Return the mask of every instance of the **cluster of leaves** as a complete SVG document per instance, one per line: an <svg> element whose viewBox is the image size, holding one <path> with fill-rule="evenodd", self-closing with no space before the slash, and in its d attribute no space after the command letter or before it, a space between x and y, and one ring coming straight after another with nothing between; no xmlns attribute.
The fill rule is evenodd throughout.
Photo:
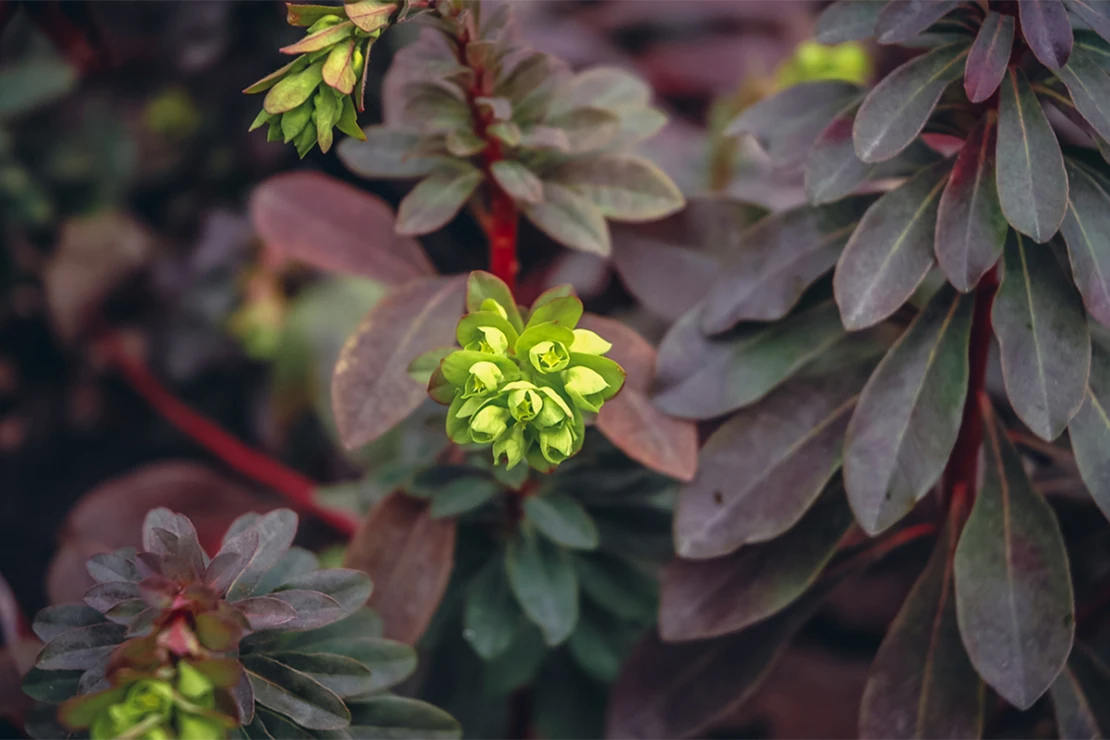
<svg viewBox="0 0 1110 740"><path fill-rule="evenodd" d="M371 0L356 0L342 5L307 5L288 3L288 24L306 28L306 38L280 49L283 54L298 55L293 61L245 89L246 94L267 92L261 111L250 127L252 131L268 123L268 141L294 142L302 159L318 143L325 153L332 147L335 128L355 138L365 138L358 126L356 108L363 111L367 71L371 47L385 29L408 16L411 1Z"/></svg>
<svg viewBox="0 0 1110 740"><path fill-rule="evenodd" d="M585 414L594 414L623 387L625 372L614 360L603 357L613 346L593 331L576 327L583 314L583 304L565 285L540 295L524 318L505 282L488 273L474 272L468 280L467 313L460 321L455 334L462 349L452 351L440 360L429 378L428 395L447 406L447 436L457 444L492 445L495 464L504 459L508 470L524 461L545 474L581 450L585 435ZM416 367L442 357L439 352L415 360Z"/></svg>
<svg viewBox="0 0 1110 740"><path fill-rule="evenodd" d="M149 512L143 526L143 552L127 549L93 556L86 567L96 583L82 603L47 607L35 618L34 631L46 644L23 682L26 693L49 706L61 703L56 724L52 706L27 728L42 737L58 737L90 727L93 737L195 738L225 736L232 728L241 737L310 736L355 737L402 732L428 737L453 737L459 733L454 719L427 704L391 695L386 691L416 670L416 656L408 646L381 638L381 619L364 605L372 589L366 574L346 569L319 570L315 555L290 546L296 531L297 516L288 510L244 515L230 526L218 554L208 558L189 519L164 508Z"/></svg>
<svg viewBox="0 0 1110 740"><path fill-rule="evenodd" d="M894 621L872 667L859 718L866 737L978 737L983 732L986 684L1013 706L1026 710L1050 690L1061 733L1099 731L1098 699L1110 685L1110 673L1074 640L1076 613L1067 549L1054 511L1030 481L1003 414L967 391L982 383L991 333L998 341L1005 392L1016 419L1046 442L1068 433L1080 473L1096 503L1110 516L1107 458L1110 349L1106 337L1109 258L1102 236L1110 203L1110 170L1100 157L1110 132L1110 14L1101 4L1039 0L1009 4L838 1L820 17L818 40L833 44L877 35L879 42L925 48L868 91L839 80L801 83L741 113L729 130L754 134L778 166L804 169L808 205L763 218L746 231L665 338L659 353L659 407L681 418L707 420L729 415L703 445L697 478L680 492L675 521L677 560L663 580L661 632L665 641L720 640L675 646L649 645L626 669L627 684L611 719L614 734L693 735L752 691L826 590L828 565L856 525L877 536L904 519L959 461L952 456L965 414L982 419L984 472L971 511L957 486L932 558ZM670 677L642 678L649 660L694 661L712 651L692 681L678 688ZM741 222L739 206L711 205L725 223ZM868 183L894 176L908 178L879 196ZM740 660L723 687L724 655ZM954 157L942 155L956 138L962 140Z"/></svg>
<svg viewBox="0 0 1110 740"><path fill-rule="evenodd" d="M430 17L437 27L398 53L384 85L385 125L365 128L366 142L346 140L339 148L339 157L353 172L369 178L423 178L400 204L396 227L399 234L427 234L447 224L483 185L510 198L527 218L552 239L571 248L607 255L611 246L607 221L652 221L681 209L684 197L664 173L647 160L626 151L660 130L667 118L650 105L651 89L636 77L617 69L599 68L572 75L562 61L520 45L512 31L507 3L483 18L479 2L442 3Z"/></svg>

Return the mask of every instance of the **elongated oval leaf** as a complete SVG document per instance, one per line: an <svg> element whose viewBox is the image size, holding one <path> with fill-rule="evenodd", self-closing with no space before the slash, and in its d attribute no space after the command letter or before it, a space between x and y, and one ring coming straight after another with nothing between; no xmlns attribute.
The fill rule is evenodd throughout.
<svg viewBox="0 0 1110 740"><path fill-rule="evenodd" d="M1041 63L1054 70L1060 69L1067 63L1072 50L1073 40L1072 25L1061 0L1022 0L1018 5L1022 30L1027 44Z"/></svg>
<svg viewBox="0 0 1110 740"><path fill-rule="evenodd" d="M419 178L430 174L442 162L442 158L418 153L417 148L423 137L413 132L379 125L364 127L365 141L350 137L340 143L337 150L338 157L347 168L364 178Z"/></svg>
<svg viewBox="0 0 1110 740"><path fill-rule="evenodd" d="M883 44L901 43L911 39L926 29L960 4L960 0L902 0L904 1L886 3L876 20L875 31L878 41Z"/></svg>
<svg viewBox="0 0 1110 740"><path fill-rule="evenodd" d="M928 563L890 627L871 666L860 709L860 735L864 738L965 738L969 740L981 737L984 721L985 691L961 641L957 617L954 586L954 556L963 513L953 511Z"/></svg>
<svg viewBox="0 0 1110 740"><path fill-rule="evenodd" d="M515 200L531 203L540 203L543 198L543 185L541 180L530 170L524 165L518 162L509 160L502 160L494 163L491 167L491 173L498 184L502 188Z"/></svg>
<svg viewBox="0 0 1110 740"><path fill-rule="evenodd" d="M574 629L579 614L577 577L573 565L566 552L530 531L526 532L510 541L505 557L506 570L513 593L525 614L542 632L546 643L550 646L558 645L566 640Z"/></svg>
<svg viewBox="0 0 1110 740"><path fill-rule="evenodd" d="M1094 738L1110 736L1110 671L1089 648L1078 642L1073 648L1065 667L1051 687L1050 692L1058 729L1059 736L1065 738Z"/></svg>
<svg viewBox="0 0 1110 740"><path fill-rule="evenodd" d="M521 616L521 612L513 596L507 577L503 561L495 556L467 586L464 610L464 637L483 660L492 660L503 654L510 647L517 635Z"/></svg>
<svg viewBox="0 0 1110 740"><path fill-rule="evenodd" d="M1102 38L1110 42L1110 6L1101 0L1067 0L1067 7L1084 21ZM1077 38L1076 47L1080 46Z"/></svg>
<svg viewBox="0 0 1110 740"><path fill-rule="evenodd" d="M1069 424L1069 436L1080 474L1093 499L1106 516L1110 519L1110 454L1106 454L1110 447L1110 344L1100 338L1100 334L1094 334L1092 345L1092 360L1090 376L1083 404Z"/></svg>
<svg viewBox="0 0 1110 740"><path fill-rule="evenodd" d="M706 294L701 319L701 328L709 334L723 333L742 321L771 321L780 319L788 314L808 287L835 264L859 219L873 199L864 196L817 208L804 206L764 218L740 237L742 247L728 256Z"/></svg>
<svg viewBox="0 0 1110 740"><path fill-rule="evenodd" d="M592 202L573 190L553 182L545 182L543 186L544 193L542 202L523 205L523 213L535 226L557 242L573 249L607 257L611 250L610 233L604 217L601 212Z"/></svg>
<svg viewBox="0 0 1110 740"><path fill-rule="evenodd" d="M1001 85L998 132L996 177L1001 207L1012 227L1040 243L1046 242L1055 234L1063 220L1067 205L1068 183L1057 138L1023 72L1011 67Z"/></svg>
<svg viewBox="0 0 1110 740"><path fill-rule="evenodd" d="M817 20L816 29L816 39L820 44L832 45L869 38L874 35L878 16L885 4L878 2L859 2L855 0L837 0L823 10Z"/></svg>
<svg viewBox="0 0 1110 740"><path fill-rule="evenodd" d="M1005 250L1003 279L996 298L992 318L994 332L999 341L1003 376L1008 397L1019 418L1042 439L1053 440L1060 435L1082 404L1089 374L1091 352L1089 331L1080 295L1049 247L1036 245L1012 231Z"/></svg>
<svg viewBox="0 0 1110 740"><path fill-rule="evenodd" d="M256 700L259 704L285 715L307 729L320 730L341 730L350 724L350 713L340 698L335 693L307 675L265 656L249 655L242 658Z"/></svg>
<svg viewBox="0 0 1110 740"><path fill-rule="evenodd" d="M38 612L35 617L32 628L36 636L47 644L70 629L90 626L107 622L106 618L98 611L84 604L60 604L48 606Z"/></svg>
<svg viewBox="0 0 1110 740"><path fill-rule="evenodd" d="M1000 205L995 179L996 118L989 116L971 132L959 154L939 203L935 236L935 248L938 264L949 280L958 290L966 292L974 288L985 273L997 262L1003 251L1009 227Z"/></svg>
<svg viewBox="0 0 1110 740"><path fill-rule="evenodd" d="M1102 324L1110 326L1110 216L1110 196L1099 181L1083 168L1070 162L1067 169L1069 181L1068 210L1060 230L1067 245L1074 281L1082 296L1086 309L1091 316Z"/></svg>
<svg viewBox="0 0 1110 740"><path fill-rule="evenodd" d="M583 594L603 609L622 619L648 624L656 618L658 598L658 587L654 574L647 573L642 568L616 556L593 552L586 554L575 554L574 559L575 568Z"/></svg>
<svg viewBox="0 0 1110 740"><path fill-rule="evenodd" d="M1057 75L1066 85L1076 108L1087 123L1104 139L1110 138L1110 77L1099 65L1092 55L1080 47L1075 50L1066 66L1057 71Z"/></svg>
<svg viewBox="0 0 1110 740"><path fill-rule="evenodd" d="M871 165L860 160L855 151L852 133L857 105L853 103L848 109L838 113L819 134L806 161L804 184L808 201L814 205L831 203L848 194L866 180L872 169Z"/></svg>
<svg viewBox="0 0 1110 740"><path fill-rule="evenodd" d="M974 299L946 286L927 305L881 362L863 390L847 431L844 456L844 477L850 503L862 528L874 536L899 520L929 491L944 469L960 428L968 375L968 347Z"/></svg>
<svg viewBox="0 0 1110 740"><path fill-rule="evenodd" d="M378 689L370 668L358 661L345 656L325 653L282 652L271 653L268 657L317 681L340 697L354 696L371 692Z"/></svg>
<svg viewBox="0 0 1110 740"><path fill-rule="evenodd" d="M605 403L597 418L596 427L616 446L631 458L651 469L682 481L691 481L697 468L698 450L697 426L692 422L672 417L662 412L643 390L633 387L625 387L618 396Z"/></svg>
<svg viewBox="0 0 1110 740"><path fill-rule="evenodd" d="M675 515L675 550L681 558L702 559L724 556L745 544L773 539L794 526L816 499L840 465L843 436L858 394L866 377L865 370L822 378L800 378L790 381L761 402L734 415L708 439L700 455L698 476L680 494Z"/></svg>
<svg viewBox="0 0 1110 740"><path fill-rule="evenodd" d="M446 225L458 212L471 196L483 179L483 173L470 165L437 170L419 183L402 201L398 208L396 230L397 234L413 236L430 233Z"/></svg>
<svg viewBox="0 0 1110 740"><path fill-rule="evenodd" d="M404 697L385 695L354 701L349 704L352 718L349 730L352 737L373 740L450 740L461 737L462 730L457 721L444 711L423 701Z"/></svg>
<svg viewBox="0 0 1110 740"><path fill-rule="evenodd" d="M809 588L832 557L854 524L853 516L838 486L828 493L787 533L769 542L743 547L733 554L705 561L674 560L663 571L659 620L661 637L667 641L697 640L739 631L786 608Z"/></svg>
<svg viewBox="0 0 1110 740"><path fill-rule="evenodd" d="M1050 687L1064 665L1071 649L1074 630L1073 595L1066 548L1053 510L1034 489L1025 472L1020 458L984 396L981 404L984 414L986 463L983 484L956 549L954 570L958 621L963 642L979 675L1006 700L1020 709L1027 709Z"/></svg>
<svg viewBox="0 0 1110 740"><path fill-rule="evenodd" d="M453 568L456 533L455 519L433 519L423 502L396 491L378 503L367 515L347 550L343 564L368 574L375 589L367 604L379 612L383 620L385 637L413 645L427 628L444 594Z"/></svg>
<svg viewBox="0 0 1110 740"><path fill-rule="evenodd" d="M878 162L890 159L906 148L918 136L947 86L961 75L969 49L966 43L959 42L938 47L902 65L881 81L865 98L855 119L853 137L857 154L865 162Z"/></svg>
<svg viewBox="0 0 1110 740"><path fill-rule="evenodd" d="M396 289L377 304L344 346L333 377L332 394L334 415L342 441L349 448L356 448L375 440L409 415L424 399L427 391L408 376L407 368L413 359L436 348L453 344L456 326L462 311L466 280L454 277L414 281Z"/></svg>
<svg viewBox="0 0 1110 740"><path fill-rule="evenodd" d="M526 497L523 504L525 519L533 524L537 530L557 544L574 549L595 549L598 544L598 532L596 526L583 506L566 494L554 493L542 496L536 495Z"/></svg>
<svg viewBox="0 0 1110 740"><path fill-rule="evenodd" d="M725 337L720 339L694 338L694 348L675 349L678 360L689 372L669 372L668 377L676 379L669 383L661 377L664 386L654 401L664 411L681 418L694 419L710 419L756 402L842 338L844 333L834 304L826 302L799 313L766 329L736 337ZM697 333L697 326L678 324L671 330L675 343L685 341L683 334ZM661 376L666 364L666 338L660 352Z"/></svg>
<svg viewBox="0 0 1110 740"><path fill-rule="evenodd" d="M724 130L727 135L746 133L754 135L768 153L774 167L786 168L801 163L820 132L826 127L831 119L853 100L857 100L861 92L861 87L844 81L827 80L799 83L746 109Z"/></svg>
<svg viewBox="0 0 1110 740"><path fill-rule="evenodd" d="M49 641L38 655L36 667L43 670L88 670L106 659L110 654L124 639L126 628L122 625L107 622L72 628L61 633Z"/></svg>
<svg viewBox="0 0 1110 740"><path fill-rule="evenodd" d="M685 202L682 194L666 174L650 161L636 156L611 154L613 155L594 155L572 160L558 167L546 175L547 180L574 190L591 202L606 218L632 222L650 221L665 217L681 209Z"/></svg>
<svg viewBox="0 0 1110 740"><path fill-rule="evenodd" d="M1006 72L1006 67L1009 62L1015 34L1015 20L1013 16L990 11L984 19L968 56L964 81L965 92L971 101L977 103L987 100L998 88Z"/></svg>
<svg viewBox="0 0 1110 740"><path fill-rule="evenodd" d="M940 162L922 171L896 189L885 194L865 213L839 258L834 276L834 292L845 327L853 331L869 327L890 316L912 295L933 264L937 212L942 191L948 179L948 163Z"/></svg>

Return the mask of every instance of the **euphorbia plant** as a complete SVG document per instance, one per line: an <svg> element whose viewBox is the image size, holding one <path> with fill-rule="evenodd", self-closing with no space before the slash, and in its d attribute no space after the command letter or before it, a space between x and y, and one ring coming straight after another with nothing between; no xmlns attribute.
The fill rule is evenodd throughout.
<svg viewBox="0 0 1110 740"><path fill-rule="evenodd" d="M37 615L33 631L46 643L36 665L24 679L24 691L47 705L61 705L27 727L38 737L62 737L68 732L87 731L92 738L213 738L234 735L253 739L324 732L330 737L362 737L379 733L400 732L430 737L456 737L458 727L449 715L427 704L387 693L416 669L416 656L408 646L381 638L381 619L364 605L372 587L364 573L348 569L318 570L314 554L291 546L298 518L289 509L243 516L231 525L219 552L210 558L200 546L190 520L162 508L149 512L143 527L143 551L128 549L93 556L86 567L96 583L82 603L50 606Z"/></svg>
<svg viewBox="0 0 1110 740"><path fill-rule="evenodd" d="M801 83L747 110L732 122L731 132L754 134L777 164L803 167L808 204L764 219L738 238L743 247L720 257L720 273L669 333L660 350L660 408L690 420L726 417L701 450L698 477L681 492L675 512L676 561L664 576L660 632L671 648L648 640L626 668L610 718L612 733L651 736L695 735L749 695L835 582L872 554L935 533L934 553L879 648L863 697L859 730L866 737L979 737L994 712L984 684L1021 711L1049 693L1061 735L1107 731L1099 699L1110 688L1110 674L1075 637L1077 612L1067 549L1056 514L1031 481L1014 438L1045 450L1067 431L1078 470L1097 505L1110 516L1109 342L1107 216L1110 169L1102 158L1110 132L1110 11L1101 3L1032 0L1019 2L841 2L832 4L820 19L818 39L830 43L866 38L924 49L870 89L835 81ZM662 661L691 666L681 685L647 667ZM988 379L992 340L997 340L1002 386L993 394ZM860 551L857 527L878 540Z"/></svg>

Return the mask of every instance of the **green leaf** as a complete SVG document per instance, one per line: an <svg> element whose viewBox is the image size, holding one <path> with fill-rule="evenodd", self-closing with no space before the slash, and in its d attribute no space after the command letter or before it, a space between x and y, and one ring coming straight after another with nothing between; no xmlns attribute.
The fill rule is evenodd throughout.
<svg viewBox="0 0 1110 740"><path fill-rule="evenodd" d="M445 712L425 702L409 698L386 695L349 703L351 723L348 731L352 737L369 740L449 740L462 737L462 730L457 721Z"/></svg>
<svg viewBox="0 0 1110 740"><path fill-rule="evenodd" d="M890 627L871 666L860 709L860 735L864 738L979 738L983 734L985 691L961 641L957 617L953 579L955 549L963 514L957 511L944 529L929 561Z"/></svg>
<svg viewBox="0 0 1110 740"><path fill-rule="evenodd" d="M338 655L355 661L368 667L371 672L371 683L368 691L383 691L400 683L412 675L417 666L417 659L412 647L395 641L369 636L367 632L354 632L349 624L346 630L326 639L314 639L303 643L296 637L287 644L281 645L281 650L317 654Z"/></svg>
<svg viewBox="0 0 1110 740"><path fill-rule="evenodd" d="M606 110L627 107L641 107L650 104L652 95L651 87L642 79L624 69L613 67L598 66L590 68L577 74L563 87L557 100L553 103L550 114L556 116L568 111L592 106Z"/></svg>
<svg viewBox="0 0 1110 740"><path fill-rule="evenodd" d="M298 73L288 75L271 88L265 97L263 105L265 111L273 115L293 110L307 101L322 81L322 72L324 61L313 64L303 71Z"/></svg>
<svg viewBox="0 0 1110 740"><path fill-rule="evenodd" d="M474 477L460 479L445 486L434 494L431 502L430 513L433 518L458 516L478 508L492 500L505 490L497 481Z"/></svg>
<svg viewBox="0 0 1110 740"><path fill-rule="evenodd" d="M817 208L804 206L763 218L739 237L741 247L726 256L707 292L701 316L701 328L708 334L722 333L742 321L775 321L787 315L798 302L806 289L834 265L856 225L872 199L864 196Z"/></svg>
<svg viewBox="0 0 1110 740"><path fill-rule="evenodd" d="M416 82L403 88L402 93L405 97L399 118L403 121L411 123L411 127L426 134L440 133L445 134L453 130L466 129L472 126L471 113L461 91L454 84L443 82Z"/></svg>
<svg viewBox="0 0 1110 740"><path fill-rule="evenodd" d="M346 697L369 693L379 688L370 668L358 661L346 656L323 653L305 653L280 651L269 653L267 657L293 670L304 674L317 681L340 697Z"/></svg>
<svg viewBox="0 0 1110 740"><path fill-rule="evenodd" d="M876 85L864 100L856 116L853 133L856 152L864 162L880 162L890 159L906 148L918 136L947 86L961 75L969 49L966 43L958 42L938 47L900 66Z"/></svg>
<svg viewBox="0 0 1110 740"><path fill-rule="evenodd" d="M1051 69L1058 70L1068 62L1073 43L1072 27L1063 3L1059 0L1023 0L1018 5L1020 22L1026 43L1040 62Z"/></svg>
<svg viewBox="0 0 1110 740"><path fill-rule="evenodd" d="M598 546L598 532L594 523L583 506L566 494L552 493L544 495L534 495L526 497L523 504L525 519L534 525L538 531L556 543L569 548L591 550Z"/></svg>
<svg viewBox="0 0 1110 740"><path fill-rule="evenodd" d="M1050 247L1036 245L1012 231L1005 250L1003 278L996 297L992 317L994 332L999 342L1003 377L1008 396L1016 414L1036 434L1046 440L1054 440L1062 433L1083 402L1090 366L1090 337L1080 296Z"/></svg>
<svg viewBox="0 0 1110 740"><path fill-rule="evenodd" d="M923 170L897 188L885 194L867 210L839 258L834 276L834 292L844 325L850 332L866 328L890 316L910 298L933 264L937 212L942 191L948 180L948 162L941 162Z"/></svg>
<svg viewBox="0 0 1110 740"><path fill-rule="evenodd" d="M998 89L1010 59L1015 33L1015 20L1013 16L989 10L980 27L967 59L964 83L965 92L971 102L978 103L985 101Z"/></svg>
<svg viewBox="0 0 1110 740"><path fill-rule="evenodd" d="M762 401L735 414L709 437L700 453L698 476L681 491L676 509L674 526L675 548L680 558L703 559L723 556L748 543L763 542L778 537L794 526L811 506L840 466L844 433L866 375L865 369L817 378L795 378Z"/></svg>
<svg viewBox="0 0 1110 740"><path fill-rule="evenodd" d="M1106 516L1110 519L1110 455L1106 454L1110 446L1110 346L1104 341L1099 341L1099 335L1095 333L1092 344L1092 360L1090 376L1083 403L1078 412L1072 419L1068 428L1071 445L1081 477L1095 502Z"/></svg>
<svg viewBox="0 0 1110 740"><path fill-rule="evenodd" d="M1105 325L1110 325L1110 251L1105 248L1105 235L1110 233L1110 195L1099 181L1085 169L1069 161L1067 167L1069 183L1068 210L1060 230L1067 245L1074 281L1082 296L1087 312L1096 320Z"/></svg>
<svg viewBox="0 0 1110 740"><path fill-rule="evenodd" d="M353 34L355 30L354 24L349 21L345 21L311 34L293 44L281 48L281 52L285 54L299 54L324 50L342 41Z"/></svg>
<svg viewBox="0 0 1110 740"><path fill-rule="evenodd" d="M1084 21L1102 38L1110 41L1110 7L1099 0L1067 0L1067 7ZM1076 47L1080 46L1080 39L1076 38Z"/></svg>
<svg viewBox="0 0 1110 740"><path fill-rule="evenodd" d="M658 602L658 587L653 577L626 561L612 555L596 552L587 554L575 554L574 564L583 593L593 602L621 619L642 623L650 623L655 620Z"/></svg>
<svg viewBox="0 0 1110 740"><path fill-rule="evenodd" d="M763 329L717 339L699 336L694 340L695 346L683 346L689 331L681 323L676 325L660 347L659 359L661 391L655 397L656 405L664 411L680 418L704 420L720 416L758 401L840 340L845 335L835 305L830 302L824 302Z"/></svg>
<svg viewBox="0 0 1110 740"><path fill-rule="evenodd" d="M1057 75L1066 85L1076 108L1081 116L1102 139L1110 138L1110 79L1093 56L1081 48L1077 48L1066 66L1057 71Z"/></svg>
<svg viewBox="0 0 1110 740"><path fill-rule="evenodd" d="M546 175L547 180L572 189L594 204L605 217L621 221L639 222L657 220L680 210L686 204L681 192L664 172L648 160L630 155L613 154L578 158L561 165Z"/></svg>
<svg viewBox="0 0 1110 740"><path fill-rule="evenodd" d="M675 559L663 571L659 622L660 634L665 641L700 640L742 630L781 611L804 594L831 559L854 525L853 516L837 486L827 494L794 526L780 537L741 548L732 554L710 560L695 561Z"/></svg>
<svg viewBox="0 0 1110 740"><path fill-rule="evenodd" d="M602 212L589 200L571 189L552 182L543 182L543 201L535 204L524 204L522 208L524 215L538 228L553 240L570 248L607 257L611 250L609 230Z"/></svg>
<svg viewBox="0 0 1110 740"><path fill-rule="evenodd" d="M346 618L364 606L372 590L370 579L362 572L346 568L333 568L294 576L286 580L272 595L280 596L283 591L294 590L307 590L321 593L335 600L343 613L341 618Z"/></svg>
<svg viewBox="0 0 1110 740"><path fill-rule="evenodd" d="M960 427L968 380L968 348L974 300L946 286L929 302L880 363L863 390L847 430L844 457L844 477L849 500L862 528L873 536L901 519L931 488L945 468Z"/></svg>
<svg viewBox="0 0 1110 740"><path fill-rule="evenodd" d="M608 615L595 609L586 611L580 619L575 631L568 640L567 646L571 656L581 669L596 680L609 684L617 677L626 649L632 647L638 634L627 629L627 626L615 620ZM544 676L546 672L541 674L541 685Z"/></svg>
<svg viewBox="0 0 1110 740"><path fill-rule="evenodd" d="M1002 253L1009 227L1001 209L995 178L996 118L989 114L984 121L973 129L960 152L939 203L935 235L935 250L938 263L948 280L960 291L967 292L976 286L983 275L996 264Z"/></svg>
<svg viewBox="0 0 1110 740"><path fill-rule="evenodd" d="M527 530L511 540L506 551L506 568L513 593L524 612L542 632L546 643L550 646L558 645L567 639L573 630L578 618L578 587L576 574L567 552Z"/></svg>
<svg viewBox="0 0 1110 740"><path fill-rule="evenodd" d="M351 715L344 703L335 693L307 675L265 656L247 655L241 659L248 676L257 703L285 715L301 726L315 730L338 730L346 728L350 723Z"/></svg>
<svg viewBox="0 0 1110 740"><path fill-rule="evenodd" d="M474 312L482 310L482 303L487 299L492 299L499 304L507 312L507 318L519 334L524 331L524 325L519 309L513 296L506 284L499 278L488 272L477 270L471 272L468 277L467 287L466 308L467 312Z"/></svg>
<svg viewBox="0 0 1110 740"><path fill-rule="evenodd" d="M491 173L495 181L515 200L533 204L541 202L543 198L543 182L530 170L524 165L519 162L508 160L501 160L494 163L491 167Z"/></svg>
<svg viewBox="0 0 1110 740"><path fill-rule="evenodd" d="M729 135L744 133L753 134L770 156L772 165L777 168L788 168L803 162L815 140L831 119L859 97L862 88L854 84L833 79L797 84L746 109L726 127L724 134Z"/></svg>
<svg viewBox="0 0 1110 740"><path fill-rule="evenodd" d="M343 348L336 368L332 386L334 414L342 442L349 448L356 448L375 440L404 419L424 401L426 389L409 377L407 370L411 361L423 353L452 343L463 302L464 284L460 278L448 277L411 282L396 289L374 307Z"/></svg>
<svg viewBox="0 0 1110 740"><path fill-rule="evenodd" d="M73 89L77 81L77 75L73 67L56 57L45 57L7 66L0 74L0 119L9 119L20 114L32 111L64 96Z"/></svg>
<svg viewBox="0 0 1110 740"><path fill-rule="evenodd" d="M1072 587L1065 544L1053 510L1033 487L1024 470L1020 459L984 396L982 406L985 419L985 468L983 482L955 553L955 580L957 611L961 636L972 662L980 676L1006 700L1020 709L1028 709L1049 687L1062 669L1071 649L1075 625Z"/></svg>
<svg viewBox="0 0 1110 740"><path fill-rule="evenodd" d="M500 696L520 688L533 680L549 650L539 629L530 622L526 622L517 630L515 639L508 650L492 661L484 664L483 679L483 689L485 694L491 696Z"/></svg>
<svg viewBox="0 0 1110 740"><path fill-rule="evenodd" d="M1094 738L1110 736L1110 671L1088 647L1077 643L1073 648L1065 667L1050 688L1050 692L1059 735L1065 738Z"/></svg>
<svg viewBox="0 0 1110 740"><path fill-rule="evenodd" d="M601 149L613 142L621 127L621 118L612 112L598 107L586 107L575 109L547 119L548 124L566 133L570 153L579 154Z"/></svg>
<svg viewBox="0 0 1110 740"><path fill-rule="evenodd" d="M322 71L323 82L344 95L349 95L353 92L358 72L354 68L353 64L356 45L355 40L351 39L345 42L338 44L329 52Z"/></svg>
<svg viewBox="0 0 1110 740"><path fill-rule="evenodd" d="M1001 86L997 148L997 162L996 177L1001 207L1012 227L1040 243L1046 242L1055 234L1064 218L1067 204L1068 182L1057 138L1023 72L1011 66Z"/></svg>
<svg viewBox="0 0 1110 740"><path fill-rule="evenodd" d="M472 165L460 163L457 167L437 170L419 183L401 202L398 209L396 228L398 235L422 235L437 230L451 221L471 196L483 179L483 173Z"/></svg>
<svg viewBox="0 0 1110 740"><path fill-rule="evenodd" d="M442 161L442 157L419 154L417 147L425 137L412 132L380 125L363 128L367 140L346 139L337 148L338 157L345 166L357 175L367 178L419 178L431 174Z"/></svg>
<svg viewBox="0 0 1110 740"><path fill-rule="evenodd" d="M923 32L941 18L960 4L960 0L934 0L930 2L888 2L876 18L875 32L878 42L884 44L893 44L906 42Z"/></svg>
<svg viewBox="0 0 1110 740"><path fill-rule="evenodd" d="M578 297L573 295L571 287L567 285L562 287L566 289L567 295L555 296L549 293L542 297L548 299L543 301L538 300L534 303L526 325L526 329L536 328L550 323L565 329L573 330L577 325L583 314L583 303ZM526 341L517 348L518 353L531 347Z"/></svg>
<svg viewBox="0 0 1110 740"><path fill-rule="evenodd" d="M822 11L817 20L815 37L818 42L825 45L832 45L869 38L874 35L877 19L886 4L878 2L861 2L857 0L837 0Z"/></svg>
<svg viewBox="0 0 1110 740"><path fill-rule="evenodd" d="M521 615L507 578L503 559L494 556L470 583L466 590L464 610L464 637L474 650L483 660L490 661L502 655L512 644L518 634Z"/></svg>

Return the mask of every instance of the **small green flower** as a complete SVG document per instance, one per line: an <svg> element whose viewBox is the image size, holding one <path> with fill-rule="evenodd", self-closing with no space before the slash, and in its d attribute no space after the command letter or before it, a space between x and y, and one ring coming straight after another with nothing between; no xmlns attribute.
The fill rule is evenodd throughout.
<svg viewBox="0 0 1110 740"><path fill-rule="evenodd" d="M527 446L524 431L526 425L519 423L513 425L508 434L504 435L493 444L492 451L495 464L500 463L501 459L505 458L507 469L512 469L524 459Z"/></svg>
<svg viewBox="0 0 1110 740"><path fill-rule="evenodd" d="M519 381L506 387L509 391L508 401L510 413L516 421L526 423L531 421L539 415L544 405L543 399L532 384L525 381Z"/></svg>
<svg viewBox="0 0 1110 740"><path fill-rule="evenodd" d="M470 368L470 376L466 383L462 398L486 396L498 390L504 380L504 375L496 364L486 361L474 363Z"/></svg>
<svg viewBox="0 0 1110 740"><path fill-rule="evenodd" d="M154 679L136 681L127 691L122 701L108 707L95 718L90 727L90 737L94 740L110 740L126 735L147 740L172 737L168 727L174 705L174 691L170 682Z"/></svg>
<svg viewBox="0 0 1110 740"><path fill-rule="evenodd" d="M498 440L507 431L510 414L508 409L492 404L487 404L472 417L469 427L469 435L472 441L479 444L489 444Z"/></svg>
<svg viewBox="0 0 1110 740"><path fill-rule="evenodd" d="M539 434L539 439L541 454L550 462L557 465L563 461L572 454L574 443L574 435L565 422L554 427L541 430Z"/></svg>
<svg viewBox="0 0 1110 740"><path fill-rule="evenodd" d="M543 341L534 345L529 351L529 358L532 365L537 371L546 374L556 373L566 368L570 362L570 353L562 342L554 341Z"/></svg>
<svg viewBox="0 0 1110 740"><path fill-rule="evenodd" d="M481 326L476 329L481 333L482 338L468 343L465 348L469 350L476 351L487 354L505 355L508 349L508 339L503 331L495 327L489 326Z"/></svg>
<svg viewBox="0 0 1110 740"><path fill-rule="evenodd" d="M567 369L562 375L567 393L579 408L597 413L604 401L602 394L610 385L598 372L586 367L578 366Z"/></svg>

